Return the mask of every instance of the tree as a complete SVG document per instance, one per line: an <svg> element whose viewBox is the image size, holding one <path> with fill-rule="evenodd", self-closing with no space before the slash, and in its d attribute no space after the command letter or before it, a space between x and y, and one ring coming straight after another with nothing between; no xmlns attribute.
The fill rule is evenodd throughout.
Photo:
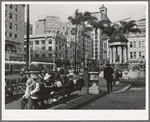
<svg viewBox="0 0 150 122"><path fill-rule="evenodd" d="M86 23L84 22L95 20L97 20L97 18L91 15L91 13L87 11L83 13L81 12L79 12L78 8L75 12L74 16L70 16L69 15L68 20L70 20L73 25L76 25L76 30L77 32L77 28L80 24L82 26L82 30L83 40L83 64L85 67L85 53L84 50L85 52L84 47L84 32L87 31L91 31L91 27L87 27ZM76 68L76 41L77 33L75 36L75 70Z"/></svg>

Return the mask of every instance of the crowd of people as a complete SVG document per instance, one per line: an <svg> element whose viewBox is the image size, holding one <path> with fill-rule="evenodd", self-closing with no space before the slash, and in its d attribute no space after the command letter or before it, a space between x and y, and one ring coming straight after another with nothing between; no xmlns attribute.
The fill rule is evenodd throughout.
<svg viewBox="0 0 150 122"><path fill-rule="evenodd" d="M26 88L24 92L25 93L21 99L20 101L21 105L22 110L23 109L28 108L26 109L31 109L34 107L32 106L37 106L36 98L37 99L38 99L38 95L36 93L42 90L44 90L59 87L64 87L67 89L72 89L74 86L74 84L81 85L79 86L84 86L84 82L83 75L84 71L88 71L89 70L88 68L84 68L84 69L79 67L75 70L71 67L68 68L64 67L59 67L55 69L52 68L54 67L49 67L44 65L42 66L36 66L32 65L29 70L30 71L25 71L25 68L22 68L22 72L21 70L20 75L17 79L16 81L17 89L18 94L19 92L20 85L25 84L26 86ZM104 73L104 77L107 83L107 91L110 92L112 91L113 80L115 82L119 77L123 77L121 75L122 72L118 70L114 71L110 66L111 65L107 64L103 67ZM57 101L57 98L56 98L52 100L53 102ZM54 91L53 91L49 94L54 94ZM64 90L66 89L62 89L62 91ZM5 91L8 92L8 90ZM47 101L44 102L47 103Z"/></svg>
<svg viewBox="0 0 150 122"><path fill-rule="evenodd" d="M63 67L55 69L57 70L52 70L54 69L50 67L45 67L43 70L39 71L30 71L24 72L24 75L21 71L19 79L21 79L22 80L17 80L18 87L19 85L19 84L23 82L26 83L26 88L25 93L21 99L20 101L21 105L22 110L23 109L27 108L28 109L32 109L34 105L35 106L38 106L36 99L38 99L38 95L36 93L42 90L45 90L58 87L62 87L65 89L61 89L62 91L67 89L68 90L73 88L74 86L74 84L82 86L84 86L83 71L84 70L79 69L76 71L75 72L72 68L66 69ZM57 101L57 98L55 98L54 97L53 102ZM51 91L50 95L51 94L54 94L55 91ZM48 101L44 101L45 104Z"/></svg>

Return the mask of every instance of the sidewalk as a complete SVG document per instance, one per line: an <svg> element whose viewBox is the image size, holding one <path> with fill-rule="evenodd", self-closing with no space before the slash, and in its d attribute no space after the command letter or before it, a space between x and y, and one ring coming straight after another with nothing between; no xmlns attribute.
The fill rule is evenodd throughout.
<svg viewBox="0 0 150 122"><path fill-rule="evenodd" d="M100 86L100 94L90 94L88 93L80 97L75 99L59 105L52 108L48 108L51 109L77 109L81 108L81 107L91 103L99 99L108 94L107 91L107 86L103 84L103 85ZM120 84L113 86L114 91L110 94L113 94L125 91L126 90L130 87L131 87L131 84Z"/></svg>

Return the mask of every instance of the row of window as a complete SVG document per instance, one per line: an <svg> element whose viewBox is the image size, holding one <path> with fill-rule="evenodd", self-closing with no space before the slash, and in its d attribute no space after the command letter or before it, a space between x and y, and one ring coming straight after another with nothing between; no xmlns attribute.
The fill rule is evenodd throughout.
<svg viewBox="0 0 150 122"><path fill-rule="evenodd" d="M137 52L130 52L130 59L134 59L139 58L143 55L144 55L144 51L141 52L141 51Z"/></svg>
<svg viewBox="0 0 150 122"><path fill-rule="evenodd" d="M5 31L5 36L9 37L7 36L14 38L18 38L18 34L12 34L12 32L9 32Z"/></svg>
<svg viewBox="0 0 150 122"><path fill-rule="evenodd" d="M9 22L10 23L5 22L5 28L8 28L8 26L10 30L11 29L17 31L18 31L18 24L16 24Z"/></svg>
<svg viewBox="0 0 150 122"><path fill-rule="evenodd" d="M8 5L6 3L5 8L9 7L7 8L12 9L13 9L13 5L12 4ZM14 8L15 12L19 11L18 10L18 5L16 4Z"/></svg>
<svg viewBox="0 0 150 122"><path fill-rule="evenodd" d="M145 41L130 41L130 46L128 47L145 47Z"/></svg>
<svg viewBox="0 0 150 122"><path fill-rule="evenodd" d="M18 15L17 14L13 15L12 12L9 12L5 11L5 17L9 17L10 20L18 21Z"/></svg>
<svg viewBox="0 0 150 122"><path fill-rule="evenodd" d="M39 45L40 43L39 39L38 41L37 39L35 42L35 45ZM41 40L41 44L46 44L46 40ZM52 44L52 40L50 38L49 40L49 44Z"/></svg>

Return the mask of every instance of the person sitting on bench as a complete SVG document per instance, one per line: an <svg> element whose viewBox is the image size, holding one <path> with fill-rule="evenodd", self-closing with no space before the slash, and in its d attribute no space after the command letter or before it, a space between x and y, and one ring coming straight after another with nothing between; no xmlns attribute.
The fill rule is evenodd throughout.
<svg viewBox="0 0 150 122"><path fill-rule="evenodd" d="M33 109L34 106L36 108L38 106L38 102L37 104L36 99L38 99L38 95L35 95L36 92L40 91L40 87L39 83L35 82L33 79L29 78L26 83L26 88L25 93L21 99L20 101L21 107L21 109L25 109L27 106L27 109Z"/></svg>

